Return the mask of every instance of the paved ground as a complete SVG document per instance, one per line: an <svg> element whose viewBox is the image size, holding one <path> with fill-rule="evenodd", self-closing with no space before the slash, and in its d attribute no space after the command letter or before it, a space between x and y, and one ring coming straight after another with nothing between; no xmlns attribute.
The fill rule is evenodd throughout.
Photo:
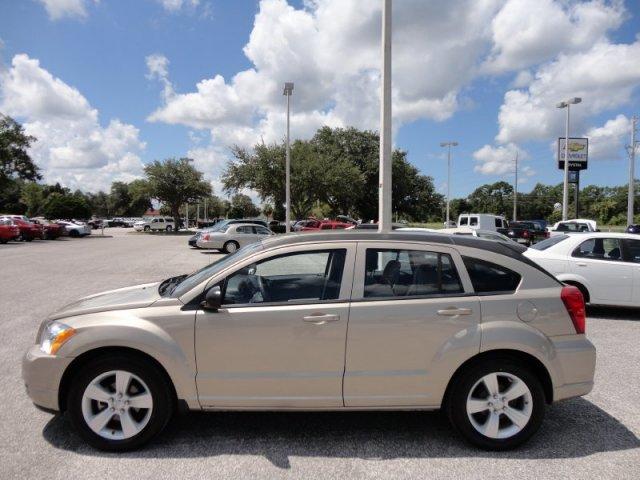
<svg viewBox="0 0 640 480"><path fill-rule="evenodd" d="M538 478L638 478L640 451L640 312L617 310L592 310L588 324L588 334L599 350L595 389L589 396L555 405L549 409L543 428L531 442L517 451L498 454L482 452L465 446L455 435L439 413L242 413L190 414L177 418L157 442L141 451L124 455L104 454L87 448L73 435L65 418L54 417L34 409L25 393L20 376L20 356L33 341L38 324L49 312L80 296L126 285L145 282L189 271L212 261L215 256L186 248L186 237L132 234L123 229L106 229L105 234L112 237L1 245L0 250L0 325L4 336L0 345L0 436L0 478L92 479L105 478L168 479L185 478L337 478Z"/></svg>

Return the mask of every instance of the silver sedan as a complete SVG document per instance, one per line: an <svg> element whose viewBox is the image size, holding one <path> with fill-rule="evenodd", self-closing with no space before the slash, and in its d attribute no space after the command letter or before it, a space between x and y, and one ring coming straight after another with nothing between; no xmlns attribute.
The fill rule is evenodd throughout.
<svg viewBox="0 0 640 480"><path fill-rule="evenodd" d="M234 253L240 248L263 239L274 234L271 230L260 225L250 224L232 224L221 231L212 231L203 233L195 244L200 248L205 249L214 249L223 251L226 253Z"/></svg>

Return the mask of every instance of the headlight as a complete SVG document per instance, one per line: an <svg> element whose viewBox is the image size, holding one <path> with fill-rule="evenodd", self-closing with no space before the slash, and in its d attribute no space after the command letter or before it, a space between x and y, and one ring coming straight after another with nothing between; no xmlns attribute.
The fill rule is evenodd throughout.
<svg viewBox="0 0 640 480"><path fill-rule="evenodd" d="M67 325L57 322L51 322L45 326L41 334L40 341L40 347L43 352L50 355L55 355L65 342L75 335L76 331L75 329Z"/></svg>

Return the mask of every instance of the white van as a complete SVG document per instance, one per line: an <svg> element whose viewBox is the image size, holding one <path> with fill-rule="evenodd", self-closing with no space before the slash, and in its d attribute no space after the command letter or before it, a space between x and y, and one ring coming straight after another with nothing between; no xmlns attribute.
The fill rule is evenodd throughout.
<svg viewBox="0 0 640 480"><path fill-rule="evenodd" d="M458 218L458 227L466 227L474 229L497 231L500 229L508 229L508 221L502 216L490 214L470 213L468 214L460 214Z"/></svg>

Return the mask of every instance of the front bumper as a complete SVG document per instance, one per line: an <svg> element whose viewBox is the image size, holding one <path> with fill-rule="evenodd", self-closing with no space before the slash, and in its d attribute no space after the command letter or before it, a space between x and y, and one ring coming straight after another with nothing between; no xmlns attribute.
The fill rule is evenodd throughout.
<svg viewBox="0 0 640 480"><path fill-rule="evenodd" d="M59 405L58 398L60 382L64 372L73 359L45 354L41 349L39 345L33 345L25 354L22 360L22 375L28 395L36 406L49 411L59 411Z"/></svg>
<svg viewBox="0 0 640 480"><path fill-rule="evenodd" d="M596 350L593 344L583 335L566 335L568 336L552 337L551 339L556 354L555 363L560 371L562 383L554 385L553 400L557 401L585 395L593 389L596 360Z"/></svg>

